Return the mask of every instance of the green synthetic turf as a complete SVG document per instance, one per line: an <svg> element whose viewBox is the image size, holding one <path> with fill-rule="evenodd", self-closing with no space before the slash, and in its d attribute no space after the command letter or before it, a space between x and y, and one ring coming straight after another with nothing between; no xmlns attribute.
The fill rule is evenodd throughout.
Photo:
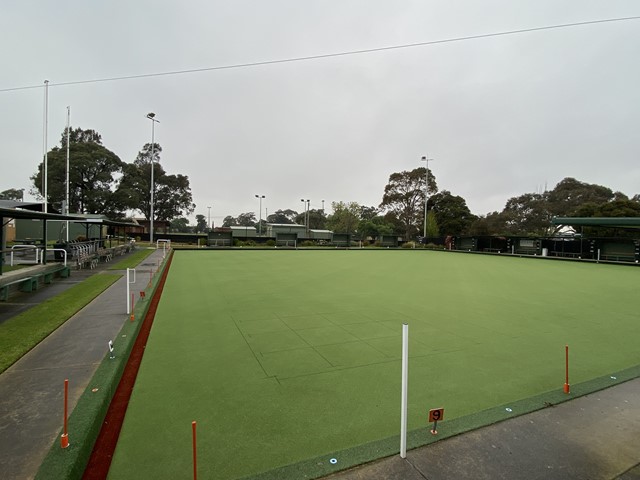
<svg viewBox="0 0 640 480"><path fill-rule="evenodd" d="M446 429L446 422L562 389L564 378L564 344L570 344L572 385L637 365L639 269L607 265L421 251L302 251L176 252L113 461L109 479L186 477L191 471L191 420L198 421L198 462L201 478L239 478L317 457L325 466L330 455L399 434L401 324L409 323L409 430L425 427L428 408L445 407L445 420L439 428ZM311 478L323 468L295 472L290 478Z"/></svg>

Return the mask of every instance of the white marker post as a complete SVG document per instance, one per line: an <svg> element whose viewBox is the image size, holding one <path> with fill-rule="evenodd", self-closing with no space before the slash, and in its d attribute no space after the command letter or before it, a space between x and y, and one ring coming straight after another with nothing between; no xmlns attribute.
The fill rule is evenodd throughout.
<svg viewBox="0 0 640 480"><path fill-rule="evenodd" d="M108 342L108 346L110 354L110 359L114 359L115 357L114 352L113 343L111 340Z"/></svg>
<svg viewBox="0 0 640 480"><path fill-rule="evenodd" d="M402 382L401 405L401 433L400 454L401 458L406 458L407 423L407 416L408 370L408 324L403 324L402 341Z"/></svg>
<svg viewBox="0 0 640 480"><path fill-rule="evenodd" d="M136 270L134 269L127 268L127 281L126 296L127 314L131 314L130 293L130 285L136 282ZM133 272L133 279L131 282L130 276L130 272Z"/></svg>

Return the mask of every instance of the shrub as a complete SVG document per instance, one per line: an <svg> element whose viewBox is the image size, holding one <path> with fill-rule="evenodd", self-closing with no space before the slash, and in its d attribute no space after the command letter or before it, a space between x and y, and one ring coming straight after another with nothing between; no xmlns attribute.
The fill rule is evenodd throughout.
<svg viewBox="0 0 640 480"><path fill-rule="evenodd" d="M274 247L276 245L276 241L272 239L268 239L265 244L270 247Z"/></svg>

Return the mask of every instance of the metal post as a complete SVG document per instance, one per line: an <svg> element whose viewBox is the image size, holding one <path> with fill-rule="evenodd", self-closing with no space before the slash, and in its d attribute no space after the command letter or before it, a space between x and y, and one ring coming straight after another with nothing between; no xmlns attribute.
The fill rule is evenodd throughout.
<svg viewBox="0 0 640 480"><path fill-rule="evenodd" d="M425 198L424 221L424 237L427 238L427 217L428 193L428 178L429 170L428 163L434 159L429 159L424 156L420 160L426 162L425 185Z"/></svg>
<svg viewBox="0 0 640 480"><path fill-rule="evenodd" d="M402 337L402 381L401 404L401 433L400 454L401 458L406 458L407 421L407 408L408 386L408 324L403 324Z"/></svg>
<svg viewBox="0 0 640 480"><path fill-rule="evenodd" d="M150 199L150 244L153 244L154 220L154 163L155 145L154 132L155 122L159 123L159 121L155 119L155 113L152 112L146 115L152 122L152 131L151 154L150 164L151 166L151 176Z"/></svg>
<svg viewBox="0 0 640 480"><path fill-rule="evenodd" d="M262 208L261 203L263 198L264 200L265 196L263 195L261 195L255 194L255 197L259 199L259 224L258 235L261 236L261 224L262 216L261 218L262 212Z"/></svg>
<svg viewBox="0 0 640 480"><path fill-rule="evenodd" d="M67 124L66 159L66 179L65 183L66 187L65 198L65 208L63 213L68 216L69 212L69 196L70 184L69 186L70 178L70 106L67 106ZM67 219L66 224L66 241L68 244L69 238L69 222Z"/></svg>
<svg viewBox="0 0 640 480"><path fill-rule="evenodd" d="M44 185L43 189L44 203L43 210L46 214L48 211L48 204L47 206L48 198L48 154L47 150L48 138L48 94L49 80L44 81L45 86L44 125L44 131L43 146L44 152L43 175ZM43 242L46 244L46 237Z"/></svg>

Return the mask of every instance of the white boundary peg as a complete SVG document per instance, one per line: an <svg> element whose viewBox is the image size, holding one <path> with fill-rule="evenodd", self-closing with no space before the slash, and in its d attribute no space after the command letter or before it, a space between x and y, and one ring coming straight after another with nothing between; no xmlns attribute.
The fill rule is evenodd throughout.
<svg viewBox="0 0 640 480"><path fill-rule="evenodd" d="M135 283L136 281L136 272L135 268L127 268L127 281L126 296L127 314L131 314L130 295L130 285ZM130 276L131 271L132 273L133 271L133 279L131 282Z"/></svg>
<svg viewBox="0 0 640 480"><path fill-rule="evenodd" d="M408 385L408 324L403 324L402 339L402 381L401 404L401 433L400 454L401 458L406 458L407 425L407 407Z"/></svg>

